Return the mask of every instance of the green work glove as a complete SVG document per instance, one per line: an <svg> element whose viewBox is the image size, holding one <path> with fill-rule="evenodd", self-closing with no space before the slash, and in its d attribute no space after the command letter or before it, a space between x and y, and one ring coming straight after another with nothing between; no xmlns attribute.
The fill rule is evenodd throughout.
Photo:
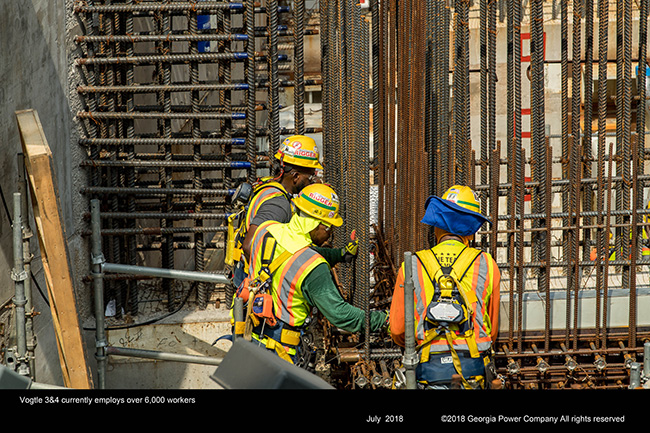
<svg viewBox="0 0 650 433"><path fill-rule="evenodd" d="M345 247L341 249L341 253L343 257L343 260L347 263L351 263L356 259L358 250L358 239L356 239L356 232L354 229L351 234L351 241Z"/></svg>
<svg viewBox="0 0 650 433"><path fill-rule="evenodd" d="M390 335L390 310L385 310L386 316L386 318L384 324L382 328L382 331L384 331Z"/></svg>

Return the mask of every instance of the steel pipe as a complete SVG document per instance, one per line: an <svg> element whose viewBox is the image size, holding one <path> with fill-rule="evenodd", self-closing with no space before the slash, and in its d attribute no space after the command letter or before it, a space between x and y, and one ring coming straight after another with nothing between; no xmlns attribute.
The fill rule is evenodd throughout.
<svg viewBox="0 0 650 433"><path fill-rule="evenodd" d="M417 353L415 349L416 346L414 320L414 285L412 277L412 255L409 251L404 254L404 290L405 342L405 350L403 360L403 364L406 369L407 389L416 389L417 385L416 379L415 370L419 361Z"/></svg>
<svg viewBox="0 0 650 433"><path fill-rule="evenodd" d="M102 263L102 272L121 274L127 274L154 277L176 279L188 281L193 281L220 284L230 284L230 279L226 275L206 272L187 271L181 270L156 268L141 266L127 265L116 263Z"/></svg>
<svg viewBox="0 0 650 433"><path fill-rule="evenodd" d="M25 271L24 262L22 221L22 193L16 192L13 197L13 256L14 266L11 272L11 277L14 282L14 292L13 303L15 307L16 349L16 354L18 373L25 376L30 375L29 364L27 353L27 324L25 307L27 303L25 291L25 281L29 277Z"/></svg>
<svg viewBox="0 0 650 433"><path fill-rule="evenodd" d="M106 369L107 365L106 350L108 344L106 336L105 324L104 285L104 277L102 267L105 261L102 249L100 210L99 200L93 199L90 204L91 208L92 243L91 260L94 294L94 299L95 319L96 323L95 330L95 338L96 350L95 355L98 365L98 385L99 389L105 389L106 383Z"/></svg>
<svg viewBox="0 0 650 433"><path fill-rule="evenodd" d="M110 356L118 356L150 359L162 361L179 362L195 364L210 365L217 366L223 362L223 357L213 357L173 353L141 349L126 348L122 347L108 346L106 352Z"/></svg>

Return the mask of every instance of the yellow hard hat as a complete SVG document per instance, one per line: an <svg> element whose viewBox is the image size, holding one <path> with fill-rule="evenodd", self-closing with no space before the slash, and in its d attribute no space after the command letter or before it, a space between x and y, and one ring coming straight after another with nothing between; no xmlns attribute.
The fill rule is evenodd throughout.
<svg viewBox="0 0 650 433"><path fill-rule="evenodd" d="M454 185L445 192L441 198L451 202L471 212L481 213L481 206L474 192L470 187L462 185Z"/></svg>
<svg viewBox="0 0 650 433"><path fill-rule="evenodd" d="M302 189L298 196L293 199L295 206L303 212L330 225L341 226L343 221L339 214L340 205L338 196L334 190L327 184L316 183L309 185Z"/></svg>
<svg viewBox="0 0 650 433"><path fill-rule="evenodd" d="M483 223L491 221L481 214L481 206L474 192L470 187L462 185L454 185L445 192L442 197L430 196L425 203L425 214L421 221L426 224L443 229L451 233L463 236L468 236L477 232Z"/></svg>
<svg viewBox="0 0 650 433"><path fill-rule="evenodd" d="M324 169L319 161L319 155L316 143L312 138L302 135L293 135L285 139L280 146L279 150L275 153L275 158L281 161L291 165L317 169Z"/></svg>

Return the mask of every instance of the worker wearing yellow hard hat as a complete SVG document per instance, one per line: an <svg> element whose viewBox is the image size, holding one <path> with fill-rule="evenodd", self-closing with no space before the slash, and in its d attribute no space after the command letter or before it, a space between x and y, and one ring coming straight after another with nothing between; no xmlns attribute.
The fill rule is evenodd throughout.
<svg viewBox="0 0 650 433"><path fill-rule="evenodd" d="M482 215L480 203L472 189L463 185L454 185L440 197L432 196L425 203L426 210L422 222L434 227L436 243L432 248L415 252L411 266L414 289L415 315L415 335L419 360L416 370L416 378L420 388L451 388L455 377L460 379L460 386L464 388L486 388L491 381L493 372L492 345L496 338L498 326L500 272L493 258L488 254L470 246L475 234L489 219ZM390 329L393 340L399 345L405 346L404 277L404 263L402 263L397 278L390 311Z"/></svg>
<svg viewBox="0 0 650 433"><path fill-rule="evenodd" d="M302 135L295 135L289 137L284 140L275 155L275 158L282 164L289 164L293 166L303 167L311 169L323 169L319 159L319 154L316 143L312 138Z"/></svg>
<svg viewBox="0 0 650 433"><path fill-rule="evenodd" d="M332 277L331 268L339 263L353 261L357 254L358 240L354 239L342 248L328 248L321 246L330 239L333 228L341 226L343 221L339 213L340 206L338 196L329 185L318 183L305 187L293 201L297 210L288 223L264 222L255 231L252 242L249 276L237 294L247 302L246 324L235 324L235 333L247 334L286 360L297 365L304 365L306 352L301 350L301 337L314 307L335 326L350 332L358 332L365 327L365 311L344 301ZM370 314L370 330L378 330L387 324L387 312L375 311Z"/></svg>
<svg viewBox="0 0 650 433"><path fill-rule="evenodd" d="M313 138L303 135L292 135L283 141L275 155L276 163L278 167L275 176L262 179L252 186L251 196L242 208L240 219L237 229L230 230L229 236L231 248L227 254L227 263L233 266L233 286L238 287L246 276L248 272L248 260L250 253L250 243L256 228L265 221L276 221L284 223L288 222L293 214L291 203L293 196L298 193L306 186L318 180L316 170L322 170L317 144ZM234 221L238 214L233 214L229 220Z"/></svg>

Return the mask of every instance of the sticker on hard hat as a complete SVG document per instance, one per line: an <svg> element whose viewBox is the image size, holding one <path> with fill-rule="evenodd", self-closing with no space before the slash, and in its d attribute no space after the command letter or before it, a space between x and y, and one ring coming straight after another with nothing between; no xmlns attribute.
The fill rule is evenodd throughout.
<svg viewBox="0 0 650 433"><path fill-rule="evenodd" d="M317 156L315 152L310 150L300 149L294 149L293 154L294 156L299 157L314 158L314 160Z"/></svg>
<svg viewBox="0 0 650 433"><path fill-rule="evenodd" d="M308 197L328 207L333 207L333 202L326 197L320 194L314 192L310 192Z"/></svg>
<svg viewBox="0 0 650 433"><path fill-rule="evenodd" d="M291 146L295 149L300 149L302 147L302 143L299 141L293 141L291 144Z"/></svg>

